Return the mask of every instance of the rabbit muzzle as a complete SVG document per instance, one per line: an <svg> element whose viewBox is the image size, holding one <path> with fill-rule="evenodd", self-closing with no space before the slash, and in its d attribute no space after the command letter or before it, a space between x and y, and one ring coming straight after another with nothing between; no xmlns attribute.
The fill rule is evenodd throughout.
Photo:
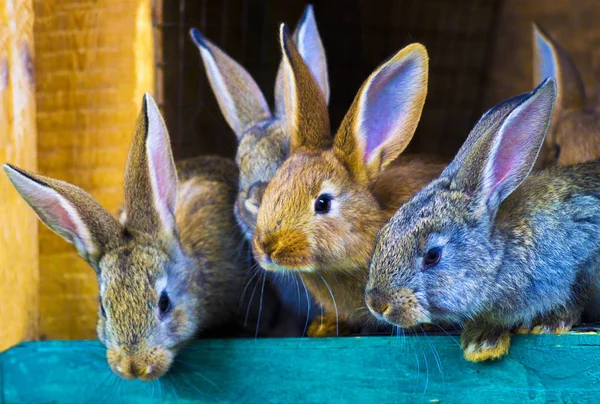
<svg viewBox="0 0 600 404"><path fill-rule="evenodd" d="M114 373L126 380L132 380L137 378L143 381L152 381L161 377L168 371L172 364L174 355L171 351L163 348L152 348L151 350L137 349L130 349L121 347L114 349L107 349L107 358L110 366Z"/></svg>
<svg viewBox="0 0 600 404"><path fill-rule="evenodd" d="M287 232L269 233L263 233L255 234L252 245L254 256L256 260L265 270L272 271L311 271L311 264L310 245L305 234L298 231L285 231Z"/></svg>
<svg viewBox="0 0 600 404"><path fill-rule="evenodd" d="M413 291L407 288L401 288L397 291L387 292L376 287L367 290L365 296L367 306L371 312L377 319L402 327L411 327L422 323L430 322L427 311L422 307Z"/></svg>

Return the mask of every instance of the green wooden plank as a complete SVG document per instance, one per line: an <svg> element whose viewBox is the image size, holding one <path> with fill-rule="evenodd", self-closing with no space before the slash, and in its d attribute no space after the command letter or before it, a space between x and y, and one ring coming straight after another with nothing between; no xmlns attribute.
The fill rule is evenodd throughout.
<svg viewBox="0 0 600 404"><path fill-rule="evenodd" d="M213 340L199 341L182 353L173 371L159 383L120 380L109 371L100 343L90 341L66 342L54 341L21 344L3 354L3 395L6 403L158 402L263 403L313 402L318 403L338 402L343 403L375 402L392 403L458 403L463 404L487 402L504 403L510 402L529 403L559 402L563 403L600 402L600 336L596 334L570 334L561 336L516 336L510 354L503 360L492 363L474 364L464 361L456 340L450 337L379 337L312 339Z"/></svg>

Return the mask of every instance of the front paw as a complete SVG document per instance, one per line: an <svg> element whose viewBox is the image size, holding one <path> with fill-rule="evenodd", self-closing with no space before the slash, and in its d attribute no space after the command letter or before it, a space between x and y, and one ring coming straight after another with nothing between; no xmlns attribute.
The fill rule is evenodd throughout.
<svg viewBox="0 0 600 404"><path fill-rule="evenodd" d="M515 330L515 334L563 334L569 332L573 326L579 322L581 317L579 311L571 311L558 314L553 314L541 317L535 320L532 326L521 326Z"/></svg>
<svg viewBox="0 0 600 404"><path fill-rule="evenodd" d="M466 326L461 335L461 343L463 350L463 354L465 359L472 362L478 362L498 359L507 354L510 346L510 334L507 330L486 326Z"/></svg>
<svg viewBox="0 0 600 404"><path fill-rule="evenodd" d="M332 337L350 334L352 331L350 326L346 323L342 321L338 321L335 316L321 315L315 318L311 323L307 331L307 336L312 337Z"/></svg>

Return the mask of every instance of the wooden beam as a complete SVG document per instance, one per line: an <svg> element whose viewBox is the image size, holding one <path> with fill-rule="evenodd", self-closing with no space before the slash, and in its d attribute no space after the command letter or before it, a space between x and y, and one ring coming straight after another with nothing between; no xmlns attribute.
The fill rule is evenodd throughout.
<svg viewBox="0 0 600 404"><path fill-rule="evenodd" d="M600 334L570 334L566 335L516 336L508 356L498 362L473 364L465 361L454 337L356 337L321 339L243 339L199 341L181 353L174 369L159 383L119 380L108 368L102 347L96 341L27 343L6 352L2 359L4 384L0 390L7 402L160 402L175 399L179 402L261 403L312 402L451 403L464 404L488 402L503 403L590 402L600 402Z"/></svg>
<svg viewBox="0 0 600 404"><path fill-rule="evenodd" d="M37 88L39 173L67 181L88 191L111 212L116 212L122 200L123 175L129 144L141 103L143 92L154 91L154 69L151 15L151 0L36 0L34 4L35 12L36 64ZM95 273L77 254L74 248L40 224L39 246L40 250L40 337L52 339L95 338L98 293Z"/></svg>
<svg viewBox="0 0 600 404"><path fill-rule="evenodd" d="M33 15L32 2L28 0L0 0L0 165L9 162L25 169L36 170L36 134L35 81L33 65ZM36 335L38 300L38 265L37 220L29 208L10 184L4 172L0 173L0 351L25 339L34 339Z"/></svg>

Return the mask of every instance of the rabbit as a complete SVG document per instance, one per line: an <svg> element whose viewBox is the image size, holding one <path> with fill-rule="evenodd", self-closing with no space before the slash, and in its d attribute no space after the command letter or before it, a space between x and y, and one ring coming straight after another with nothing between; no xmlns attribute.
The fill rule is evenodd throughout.
<svg viewBox="0 0 600 404"><path fill-rule="evenodd" d="M125 175L123 225L85 191L65 182L30 173L8 164L3 167L14 187L47 226L76 247L79 255L92 266L98 276L100 291L97 331L100 341L106 346L108 363L113 371L122 378L149 381L159 378L168 371L178 351L200 332L206 332L235 322L240 295L245 284L246 268L236 255L237 242L241 239L232 210L237 188L237 168L234 161L218 157L202 157L181 163L176 171L166 126L152 97L145 94L128 157Z"/></svg>
<svg viewBox="0 0 600 404"><path fill-rule="evenodd" d="M209 81L224 117L238 139L236 161L240 170L239 177L239 193L234 207L236 218L247 240L251 240L256 221L256 217L265 188L277 169L281 166L289 153L289 134L287 129L283 96L283 63L278 70L275 86L275 108L272 112L257 84L246 70L200 33L197 29L193 28L190 32L192 39L199 49ZM329 86L326 57L317 27L312 5L307 5L294 34L294 39L303 58L306 62L319 85L327 103L329 99Z"/></svg>
<svg viewBox="0 0 600 404"><path fill-rule="evenodd" d="M246 239L251 240L255 226L256 218L265 188L275 172L282 164L289 154L289 133L286 122L284 105L282 63L278 70L275 86L275 109L271 111L262 92L247 71L206 38L196 29L192 29L190 33L193 40L199 49L209 81L224 117L236 135L238 142L236 161L239 168L239 190L234 209L236 219ZM312 5L307 5L294 33L294 41L298 44L299 51L317 81L327 103L330 95L326 57L318 30ZM295 321L304 317L309 318L312 303L307 295L298 289L298 285L285 279L269 279L282 304L282 319L278 332L283 336L296 336L301 332L305 321Z"/></svg>
<svg viewBox="0 0 600 404"><path fill-rule="evenodd" d="M265 190L259 211L252 246L255 259L265 270L287 275L296 273L322 308L322 314L313 320L307 334L313 337L347 334L377 325L374 317L369 316L364 303L364 290L368 273L368 264L375 242L375 235L401 203L439 174L445 165L415 156L393 162L410 142L420 118L427 91L428 59L426 49L420 44L412 44L403 49L373 72L361 88L334 138L330 136L329 117L323 95L289 35L286 26L281 25L280 36L283 53L286 116L290 125L290 156L276 173Z"/></svg>
<svg viewBox="0 0 600 404"><path fill-rule="evenodd" d="M570 165L594 160L600 157L600 113L596 107L590 106L586 97L584 83L575 65L565 50L558 44L538 25L533 23L534 59L533 57L534 85L549 77L556 81L557 91L557 99L555 109L547 135L536 168L545 167L553 165Z"/></svg>
<svg viewBox="0 0 600 404"><path fill-rule="evenodd" d="M566 332L578 321L592 284L598 277L600 234L600 161L531 172L544 139L551 117L557 91L553 79L546 79L532 92L504 101L486 113L475 126L457 155L439 177L424 188L398 210L379 233L371 263L365 298L368 307L378 319L403 327L414 327L421 323L442 321L465 324L460 340L465 359L476 362L500 358L508 352L511 332L525 329L537 333Z"/></svg>

